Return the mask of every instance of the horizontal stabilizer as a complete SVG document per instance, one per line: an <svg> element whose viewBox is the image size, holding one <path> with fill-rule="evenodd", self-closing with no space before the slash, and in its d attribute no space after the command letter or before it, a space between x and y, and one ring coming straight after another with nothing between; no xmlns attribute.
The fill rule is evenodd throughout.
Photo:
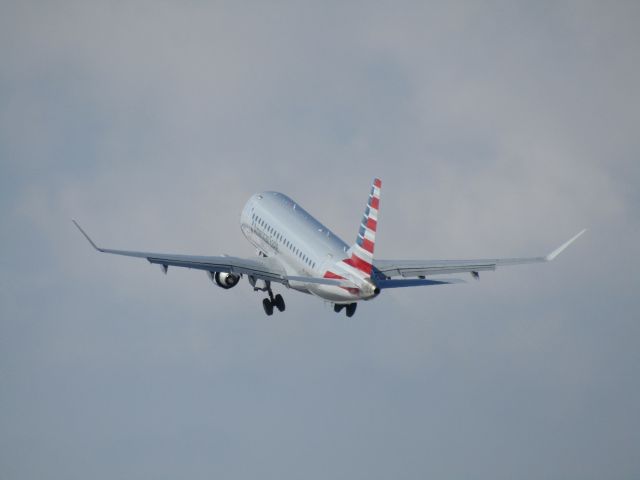
<svg viewBox="0 0 640 480"><path fill-rule="evenodd" d="M421 279L390 279L386 280L378 280L374 283L381 289L410 287L417 286L425 286L449 284L467 283L463 280L459 279L445 279L441 280Z"/></svg>

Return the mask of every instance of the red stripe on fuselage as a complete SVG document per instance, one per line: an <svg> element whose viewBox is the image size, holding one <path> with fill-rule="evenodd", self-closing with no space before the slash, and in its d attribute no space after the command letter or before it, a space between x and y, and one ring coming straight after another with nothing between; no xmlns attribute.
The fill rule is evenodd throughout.
<svg viewBox="0 0 640 480"><path fill-rule="evenodd" d="M330 271L326 271L324 275L324 278L345 280L345 278Z"/></svg>
<svg viewBox="0 0 640 480"><path fill-rule="evenodd" d="M371 274L372 269L372 265L359 257L355 254L352 254L351 258L343 260L343 262L369 275Z"/></svg>
<svg viewBox="0 0 640 480"><path fill-rule="evenodd" d="M341 280L346 280L345 278L330 271L326 271L324 275L324 278L336 279ZM354 295L358 295L359 294L359 290L358 288L341 286L340 288Z"/></svg>

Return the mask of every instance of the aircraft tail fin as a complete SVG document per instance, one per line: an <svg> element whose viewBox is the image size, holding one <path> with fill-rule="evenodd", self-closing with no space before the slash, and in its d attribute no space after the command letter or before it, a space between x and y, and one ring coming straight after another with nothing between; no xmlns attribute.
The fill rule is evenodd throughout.
<svg viewBox="0 0 640 480"><path fill-rule="evenodd" d="M372 183L370 193L365 211L363 216L355 243L350 248L347 253L349 257L342 261L348 265L370 276L372 272L372 268L377 227L379 205L380 201L381 179L375 178Z"/></svg>

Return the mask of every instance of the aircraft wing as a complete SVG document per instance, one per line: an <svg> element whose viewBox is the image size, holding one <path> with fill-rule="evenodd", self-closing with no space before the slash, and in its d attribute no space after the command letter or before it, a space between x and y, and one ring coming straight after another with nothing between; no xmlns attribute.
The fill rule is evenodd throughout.
<svg viewBox="0 0 640 480"><path fill-rule="evenodd" d="M547 262L553 260L565 249L587 230L585 229L580 232L550 253L544 256L516 258L490 259L450 260L373 260L374 267L383 275L388 278L397 277L424 277L432 275L471 272L471 273L490 270L494 270L498 267L523 264Z"/></svg>
<svg viewBox="0 0 640 480"><path fill-rule="evenodd" d="M288 286L290 281L341 286L353 286L350 281L310 277L289 277L277 261L269 258L248 259L229 256L202 256L146 252L110 249L98 247L76 221L72 220L75 225L94 248L99 252L140 258L144 258L153 264L161 265L165 273L169 266L181 267L202 270L210 272L223 272L243 274L259 279L281 283Z"/></svg>

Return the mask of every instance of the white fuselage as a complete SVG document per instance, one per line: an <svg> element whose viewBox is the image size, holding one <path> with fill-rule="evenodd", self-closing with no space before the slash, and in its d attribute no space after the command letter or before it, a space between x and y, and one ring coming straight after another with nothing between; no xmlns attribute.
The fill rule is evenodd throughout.
<svg viewBox="0 0 640 480"><path fill-rule="evenodd" d="M248 241L256 247L260 254L276 259L288 275L314 277L343 278L353 283L353 288L296 282L290 282L290 287L303 292L313 294L336 303L347 303L359 300L367 300L376 296L375 285L362 273L343 262L349 249L348 245L286 195L276 192L263 192L252 196L244 207L241 216L241 229Z"/></svg>

